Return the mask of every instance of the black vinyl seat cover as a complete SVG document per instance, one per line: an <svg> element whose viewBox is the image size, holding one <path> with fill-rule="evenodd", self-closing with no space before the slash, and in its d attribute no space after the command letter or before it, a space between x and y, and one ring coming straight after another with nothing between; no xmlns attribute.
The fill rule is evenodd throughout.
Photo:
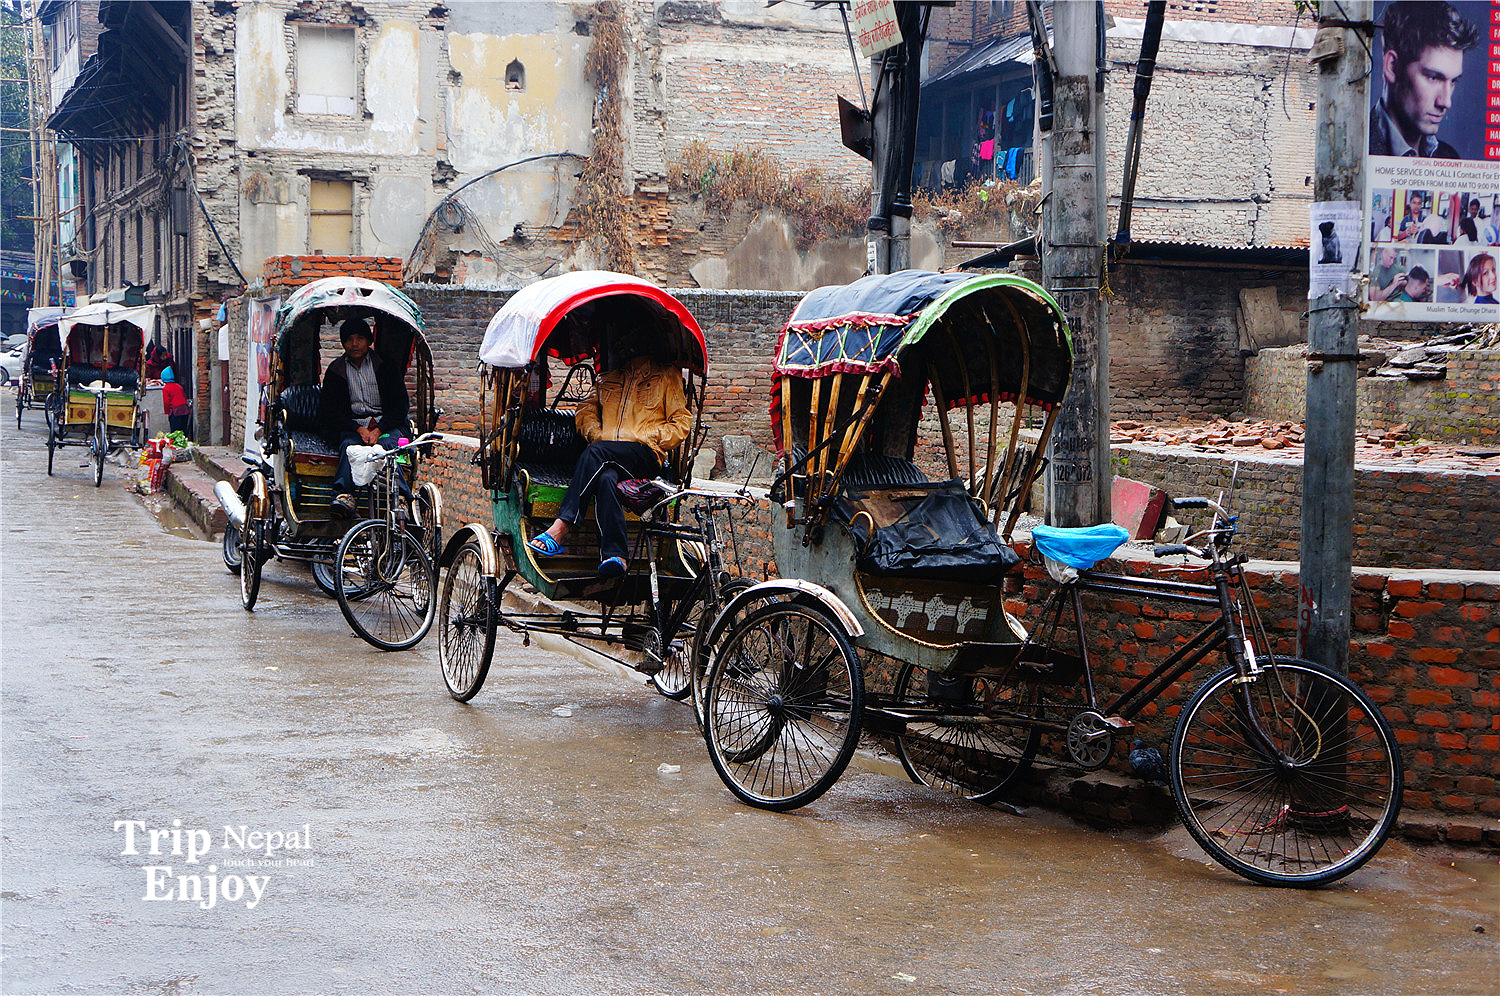
<svg viewBox="0 0 1500 996"><path fill-rule="evenodd" d="M912 486L896 501L906 507L905 513L892 525L875 529L861 549L859 563L861 570L877 575L975 583L997 583L1021 562L1019 555L1001 539L960 480Z"/></svg>
<svg viewBox="0 0 1500 996"><path fill-rule="evenodd" d="M308 456L338 456L338 448L322 436L318 415L321 387L317 384L300 384L286 387L280 394L278 402L283 412L283 426L286 437L295 453Z"/></svg>
<svg viewBox="0 0 1500 996"><path fill-rule="evenodd" d="M574 468L588 442L577 432L573 411L539 407L525 410L517 433L517 466L526 471L533 485L564 488L571 482Z"/></svg>
<svg viewBox="0 0 1500 996"><path fill-rule="evenodd" d="M999 536L959 479L933 483L910 461L894 457L864 454L853 459L843 475L844 497L839 503L839 512L845 522L853 522L861 496L867 492L886 492L884 496L906 510L891 524L868 533L856 525L855 532L861 539L859 569L874 575L975 583L997 583L1022 560Z"/></svg>
<svg viewBox="0 0 1500 996"><path fill-rule="evenodd" d="M124 391L135 391L140 384L139 374L136 370L121 368L112 368L102 374L99 366L90 364L72 364L67 367L66 378L68 384L82 386L96 382L102 378L108 387Z"/></svg>

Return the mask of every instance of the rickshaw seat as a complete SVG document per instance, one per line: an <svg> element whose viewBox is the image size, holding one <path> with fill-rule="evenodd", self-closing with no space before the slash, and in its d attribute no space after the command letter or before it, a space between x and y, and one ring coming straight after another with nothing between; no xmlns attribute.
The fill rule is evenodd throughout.
<svg viewBox="0 0 1500 996"><path fill-rule="evenodd" d="M536 489L565 489L571 481L573 470L587 443L576 430L573 411L537 407L524 410L517 431L517 466L527 472L533 492L532 500L561 501L561 495L538 494Z"/></svg>
<svg viewBox="0 0 1500 996"><path fill-rule="evenodd" d="M107 386L121 391L135 391L139 385L139 374L135 370L120 368L112 368L105 372L97 365L87 364L71 364L66 371L66 378L69 385L84 386L103 379Z"/></svg>
<svg viewBox="0 0 1500 996"><path fill-rule="evenodd" d="M857 490L874 488L906 486L929 483L929 478L910 460L882 455L862 454L854 457L846 468L843 477L843 483L848 488Z"/></svg>
<svg viewBox="0 0 1500 996"><path fill-rule="evenodd" d="M328 443L321 433L318 418L321 389L317 384L288 385L279 395L279 404L283 413L283 427L295 469L301 472L310 471L327 475L333 473L337 463L338 450Z"/></svg>

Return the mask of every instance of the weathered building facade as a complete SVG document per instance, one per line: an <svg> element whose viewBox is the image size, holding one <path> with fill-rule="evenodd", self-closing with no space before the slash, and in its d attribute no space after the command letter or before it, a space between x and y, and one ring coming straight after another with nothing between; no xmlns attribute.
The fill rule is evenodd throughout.
<svg viewBox="0 0 1500 996"><path fill-rule="evenodd" d="M258 287L264 260L272 256L316 254L403 258L409 278L482 285L517 285L561 269L614 264L608 245L667 246L688 236L658 209L671 160L692 139L773 144L781 154L856 176L865 162L841 147L831 121L832 91L854 92L858 84L838 17L791 6L769 12L751 0L705 3L469 2L449 5L396 2L167 0L62 0L47 8L56 23L92 27L56 35L56 58L79 71L58 76L51 129L81 149L79 229L73 242L85 294L149 282L149 300L162 305L167 340L198 399L199 434L225 424L221 413L204 418L222 395L212 321L221 300ZM588 170L606 136L607 170ZM619 210L599 213L589 206L613 201ZM98 39L97 52L79 44L80 35Z"/></svg>

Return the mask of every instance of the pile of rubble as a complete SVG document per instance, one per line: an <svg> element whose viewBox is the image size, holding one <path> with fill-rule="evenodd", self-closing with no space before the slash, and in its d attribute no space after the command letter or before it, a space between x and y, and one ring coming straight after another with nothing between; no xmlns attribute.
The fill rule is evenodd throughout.
<svg viewBox="0 0 1500 996"><path fill-rule="evenodd" d="M1121 444L1135 442L1169 445L1185 445L1208 449L1214 449L1253 446L1273 450L1302 445L1305 433L1302 423L1259 421L1231 421L1221 417L1203 425L1170 427L1148 426L1135 421L1123 420L1111 424L1111 444Z"/></svg>
<svg viewBox="0 0 1500 996"><path fill-rule="evenodd" d="M1217 419L1202 424L1181 426L1156 426L1128 420L1113 422L1111 428L1111 445L1134 444L1186 447L1203 453L1234 453L1253 449L1279 451L1276 458L1302 459L1306 428L1300 422ZM1450 445L1417 439L1405 423L1380 432L1360 432L1355 439L1356 458L1359 462L1403 466L1430 466L1436 469L1469 469L1491 474L1500 473L1500 445Z"/></svg>
<svg viewBox="0 0 1500 996"><path fill-rule="evenodd" d="M1463 350L1500 348L1500 325L1471 325L1462 327L1457 332L1414 344L1371 339L1361 340L1361 353L1367 365L1365 369L1368 376L1417 380L1443 379L1446 375L1448 355Z"/></svg>

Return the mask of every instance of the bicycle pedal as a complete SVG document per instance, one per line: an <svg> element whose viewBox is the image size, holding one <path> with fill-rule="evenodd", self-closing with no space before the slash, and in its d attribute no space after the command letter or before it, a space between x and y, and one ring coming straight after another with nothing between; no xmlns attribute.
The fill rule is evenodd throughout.
<svg viewBox="0 0 1500 996"><path fill-rule="evenodd" d="M1134 724L1132 721L1119 716L1109 716L1103 718L1104 723L1116 730L1120 730L1133 729Z"/></svg>

